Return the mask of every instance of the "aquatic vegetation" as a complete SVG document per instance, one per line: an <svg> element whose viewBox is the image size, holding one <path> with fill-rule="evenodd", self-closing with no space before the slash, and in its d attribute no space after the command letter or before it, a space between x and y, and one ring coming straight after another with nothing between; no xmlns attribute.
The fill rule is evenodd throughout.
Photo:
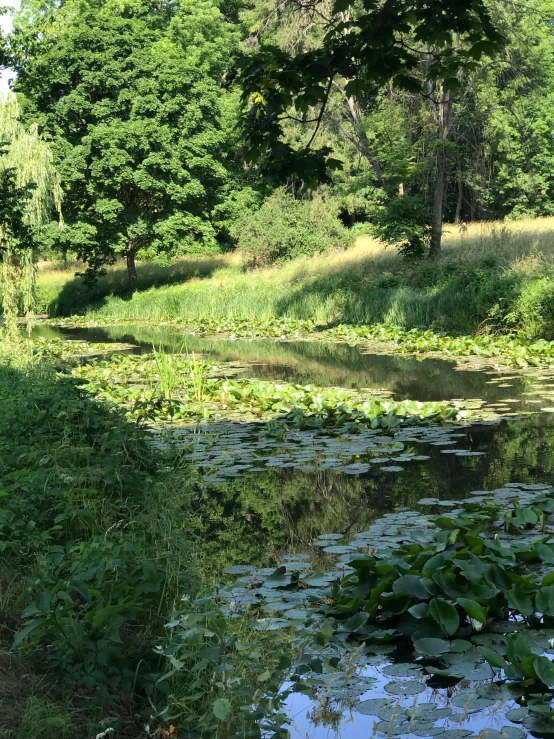
<svg viewBox="0 0 554 739"><path fill-rule="evenodd" d="M407 330L385 324L355 325L346 324L332 325L322 325L312 321L288 318L272 319L203 319L196 321L175 320L162 322L157 325L174 325L200 336L223 336L231 338L271 337L291 340L308 337L313 340L340 341L360 345L378 342L390 344L393 353L414 354L436 353L449 357L473 356L489 359L498 359L503 363L519 368L546 366L554 366L554 342L542 339L528 340L514 334L450 335L416 328ZM62 326L97 326L119 322L114 319L89 320L75 317L70 319L53 319L50 324Z"/></svg>
<svg viewBox="0 0 554 739"><path fill-rule="evenodd" d="M395 342L397 346L395 350L402 353L424 353L435 352L448 356L476 356L488 358L499 358L517 367L537 366L546 365L551 367L554 363L554 342L543 340L525 340L514 335L497 334L470 336L450 336L427 330L412 329L408 331L383 325L358 326L340 325L325 332L328 336L347 341L359 342L364 340L386 342Z"/></svg>
<svg viewBox="0 0 554 739"><path fill-rule="evenodd" d="M408 420L429 421L459 420L467 415L460 403L403 401L381 400L365 396L360 392L339 389L251 380L225 378L225 369L201 361L193 356L183 355L166 356L163 352L156 351L153 357L121 355L95 361L73 369L72 375L82 380L86 391L105 400L125 405L132 418L154 421L180 421L187 419L230 416L247 413L254 417L280 419L280 425L272 424L268 430L273 433L283 433L288 428L330 428L366 424L373 428L393 429Z"/></svg>
<svg viewBox="0 0 554 739"><path fill-rule="evenodd" d="M383 674L395 678L382 687L386 695L356 704L353 710L380 718L379 734L451 735L446 726L433 728L434 722L452 713L434 713L438 706L403 706L396 699L426 692L425 679L432 681L434 688L463 682L451 705L463 709L459 724L470 714L495 705L506 711L506 719L542 733L553 733L554 643L554 538L548 522L554 510L551 486L516 483L494 491L479 491L446 513L436 515L405 511L389 514L343 545L343 534L321 535L312 545L338 560L331 571L306 570L306 554L290 555L276 568L229 568L228 575L242 575L223 593L230 612L253 611L259 613L259 630L289 630L301 639L312 633L312 643L325 658L318 669L305 660L294 666L288 679L295 680L299 691L312 691L312 696L334 683L336 701L362 696L378 681L370 666L384 666ZM502 736L524 737L523 731L508 726L501 729ZM350 676L344 665L354 652L358 669ZM384 667L397 648L404 658ZM421 500L421 505L432 506L439 501Z"/></svg>

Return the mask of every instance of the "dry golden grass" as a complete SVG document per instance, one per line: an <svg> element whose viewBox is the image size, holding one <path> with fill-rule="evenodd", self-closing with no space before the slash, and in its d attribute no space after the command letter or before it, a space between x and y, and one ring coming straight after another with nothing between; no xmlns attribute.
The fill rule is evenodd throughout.
<svg viewBox="0 0 554 739"><path fill-rule="evenodd" d="M388 246L369 236L362 236L347 251L339 250L326 254L303 258L287 263L260 269L244 274L243 259L239 252L215 255L193 255L164 267L145 262L138 263L139 282L145 285L159 285L208 278L213 286L234 284L247 286L253 279L258 283L285 285L354 270L369 276L374 273L403 270L405 265L395 248ZM445 224L442 250L447 258L469 262L480 259L486 254L495 254L508 268L531 269L546 263L554 263L554 217L515 221L470 223L466 234L461 234L459 225ZM73 279L75 273L84 267L78 262L65 263L61 262L39 262L39 284L61 285ZM122 284L126 278L125 263L121 261L107 268L107 278L110 282Z"/></svg>

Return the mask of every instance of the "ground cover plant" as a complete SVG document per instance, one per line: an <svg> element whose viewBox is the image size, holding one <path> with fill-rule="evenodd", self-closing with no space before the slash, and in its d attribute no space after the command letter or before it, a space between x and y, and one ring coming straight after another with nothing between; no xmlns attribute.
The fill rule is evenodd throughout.
<svg viewBox="0 0 554 739"><path fill-rule="evenodd" d="M14 703L0 721L2 729L49 737L73 737L79 732L119 737L158 736L161 729L171 735L185 718L189 737L227 737L258 724L258 715L244 706L257 706L270 720L272 709L264 704L264 695L255 695L259 675L268 669L242 654L233 680L211 681L216 664L235 659L225 653L245 623L232 630L218 612L180 600L200 595L203 587L192 553L195 535L191 509L196 477L177 455L162 454L147 444L144 432L116 411L90 399L77 388L73 378L57 376L51 367L12 350L10 359L4 356L0 365L0 529L2 618L0 672L9 658ZM168 663L162 653L167 640L164 625L176 614L185 619L184 611L206 643L198 652L191 652L187 664L195 670L195 681L184 671L175 677L178 662ZM171 694L172 709L181 711L172 726L165 720ZM201 661L210 648L210 667Z"/></svg>

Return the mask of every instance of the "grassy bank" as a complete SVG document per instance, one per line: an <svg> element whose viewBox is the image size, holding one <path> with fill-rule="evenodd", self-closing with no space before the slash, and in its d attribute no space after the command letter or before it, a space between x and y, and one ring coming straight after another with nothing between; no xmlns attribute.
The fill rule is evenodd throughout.
<svg viewBox="0 0 554 739"><path fill-rule="evenodd" d="M87 289L72 271L42 271L40 278L40 308L53 316L86 315L91 317L127 320L190 320L236 318L276 319L283 318L309 319L323 325L339 322L354 324L382 323L405 328L422 327L469 334L488 329L517 331L526 337L554 339L554 218L500 224L474 224L466 235L460 235L456 226L446 227L444 255L441 260L410 265L402 261L393 249L386 250L371 239L363 238L351 250L292 262L276 267L246 273L237 255L182 262L164 269L145 265L140 268L138 291L132 296L126 292L124 270L115 268L92 289Z"/></svg>
<svg viewBox="0 0 554 739"><path fill-rule="evenodd" d="M115 410L93 401L81 392L73 379L57 376L47 364L37 364L24 355L12 352L0 360L0 699L4 708L0 721L0 735L12 738L70 739L101 735L111 739L160 736L226 739L237 734L246 736L262 715L272 716L265 695L255 694L259 676L287 648L266 650L259 634L253 637L247 620L230 623L211 599L194 600L206 588L194 563L193 544L201 527L191 514L193 494L198 493L196 479L174 454L154 453L146 440L146 433ZM226 654L239 637L244 646L239 653Z"/></svg>

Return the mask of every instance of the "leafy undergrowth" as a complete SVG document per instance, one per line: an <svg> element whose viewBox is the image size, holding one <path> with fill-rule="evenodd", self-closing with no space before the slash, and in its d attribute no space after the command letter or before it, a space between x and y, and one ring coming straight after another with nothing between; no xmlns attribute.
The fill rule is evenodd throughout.
<svg viewBox="0 0 554 739"><path fill-rule="evenodd" d="M267 670L260 649L272 638L258 635L250 647L244 638L240 651L233 649L241 629L248 633L248 623L226 621L218 610L201 601L192 606L189 598L202 592L202 582L192 556L194 522L190 510L197 480L177 456L153 451L143 431L118 413L84 395L71 377L58 377L51 368L11 356L0 361L0 679L9 670L9 680L1 680L0 697L12 702L0 720L0 729L15 737L40 736L46 739L73 738L77 736L136 737L203 737L259 736L259 716L273 713L258 690L259 676ZM165 624L176 616L190 623L183 641L188 654L187 671L164 655L171 642ZM286 642L279 651L274 644L268 651L268 665L287 649ZM260 662L250 655L257 650Z"/></svg>
<svg viewBox="0 0 554 739"><path fill-rule="evenodd" d="M84 382L82 386L90 395L127 407L130 418L154 421L175 421L242 416L246 413L258 418L271 419L270 431L278 435L286 428L334 428L351 425L365 424L373 428L394 428L406 421L436 421L457 420L468 414L458 404L445 402L395 401L364 397L358 393L336 388L321 388L247 379L227 379L223 368L207 364L188 355L168 354L161 351L145 357L118 355L74 368L71 374Z"/></svg>
<svg viewBox="0 0 554 739"><path fill-rule="evenodd" d="M516 484L491 492L477 491L467 500L452 504L447 514L425 515L410 511L389 514L345 544L343 534L321 535L313 545L325 555L339 557L334 570L313 572L310 554L289 555L275 571L245 566L231 567L227 574L242 575L224 593L230 613L253 610L259 614L258 630L292 632L304 654L286 675L294 690L305 693L340 712L347 708L382 719L376 730L384 735L455 736L446 723L435 727L436 720L448 718L454 709L438 709L440 690L453 697L450 705L464 709L455 717L458 738L472 735L476 730L459 730L466 718L490 707L505 714L506 720L542 734L554 733L554 571L554 531L548 526L554 508L551 486ZM509 725L497 732L483 724L488 739L525 737L525 732ZM433 702L418 706L416 697L432 688ZM379 688L380 673L396 679ZM422 499L422 506L440 506L437 499ZM368 694L370 699L358 702L360 696Z"/></svg>
<svg viewBox="0 0 554 739"><path fill-rule="evenodd" d="M161 322L161 325L176 325L201 336L223 336L233 338L248 338L261 337L294 339L308 336L313 339L340 341L362 345L367 342L383 342L394 344L394 352L415 354L436 353L446 356L476 356L486 358L497 358L509 365L522 368L554 365L554 342L541 339L537 340L525 339L514 334L458 335L451 336L429 330L417 329L406 330L385 324L355 325L342 324L331 326L318 325L314 321L294 319L231 319L222 320L212 319L200 320L192 323L178 320ZM54 319L51 324L65 326L95 326L120 322L115 319L89 320L76 317L70 319Z"/></svg>

